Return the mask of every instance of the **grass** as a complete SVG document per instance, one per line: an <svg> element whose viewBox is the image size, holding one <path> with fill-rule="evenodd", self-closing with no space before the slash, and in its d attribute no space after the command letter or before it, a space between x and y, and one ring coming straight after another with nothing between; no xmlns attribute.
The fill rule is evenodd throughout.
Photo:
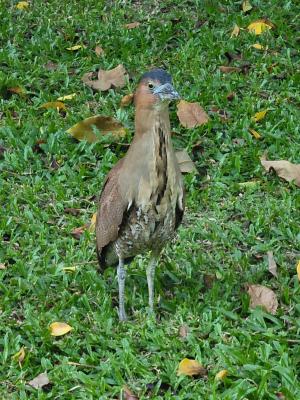
<svg viewBox="0 0 300 400"><path fill-rule="evenodd" d="M300 399L299 371L300 357L300 291L295 268L300 256L299 188L263 171L258 158L266 151L270 159L286 159L299 164L299 59L296 50L300 40L296 20L299 10L290 2L251 2L254 7L249 14L242 13L239 1L126 2L122 1L106 2L91 0L84 2L32 2L26 11L16 10L16 2L3 0L1 11L0 91L1 96L0 145L6 149L0 160L0 260L7 268L0 271L0 399L118 399L124 383L142 399ZM208 125L190 130L180 127L174 105L171 110L175 147L186 147L198 167L199 175L185 177L187 192L187 211L177 239L164 250L156 278L157 321L146 316L147 292L145 273L146 258L137 258L130 268L127 283L127 309L132 321L119 325L116 311L117 297L116 271L108 268L103 275L98 274L93 233L85 232L78 241L70 235L72 230L87 223L96 209L96 199L106 174L124 152L122 145L89 144L72 140L65 130L75 123L96 113L118 117L132 133L134 108L119 109L120 98L133 90L139 76L153 65L164 66L172 73L175 86L185 100L199 102L208 112L214 106L229 112L230 120L224 123L216 113L211 113ZM80 81L82 74L99 68L109 69L123 63L132 78L124 90L94 93ZM276 316L259 309L251 310L245 288L246 283L264 284L276 292L279 302ZM195 358L209 370L207 379L176 376L177 364L185 357ZM238 37L229 38L235 23L242 27L266 15L277 27L256 37L243 30ZM233 66L248 61L250 68L246 73L221 74L218 67L227 63L225 52L242 52L243 60L234 61ZM77 97L67 103L68 113L63 117L54 110L40 110L39 105L75 91ZM73 327L72 332L60 338L50 337L49 326L52 321L65 321ZM44 390L35 390L26 383L40 373L46 371L51 382ZM278 265L278 280L268 273L266 252L272 250ZM270 110L264 120L254 125L251 121L252 114L266 108ZM11 358L23 345L27 353L21 366ZM213 378L222 369L228 369L228 377L221 383ZM135 21L142 22L138 29L126 30L122 25ZM100 58L92 51L99 42L105 51L105 56ZM189 326L189 336L184 339L177 333L182 325ZM22 87L28 95L11 94L7 88ZM74 53L65 49L79 43L87 47ZM263 138L256 140L248 131L249 126L257 130ZM77 216L65 213L67 206L81 209ZM255 50L251 45L258 42L268 47L268 51ZM44 66L49 60L57 65L57 69L49 70ZM237 93L231 102L226 99L230 92ZM241 182L254 182L250 185L240 186ZM64 270L75 265L76 271Z"/></svg>

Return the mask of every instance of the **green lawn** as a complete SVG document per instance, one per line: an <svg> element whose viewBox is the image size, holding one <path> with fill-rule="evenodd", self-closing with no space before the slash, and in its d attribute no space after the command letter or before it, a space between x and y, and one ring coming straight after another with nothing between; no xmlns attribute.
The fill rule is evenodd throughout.
<svg viewBox="0 0 300 400"><path fill-rule="evenodd" d="M150 1L32 1L28 9L18 10L14 1L2 0L0 10L0 147L0 261L6 268L0 270L0 399L119 399L123 385L127 385L140 399L205 399L216 400L299 399L300 336L300 288L295 268L300 257L300 201L299 188L263 171L259 160L265 151L269 159L286 159L300 164L299 114L299 31L297 1L251 1L253 9L246 14L242 12L239 1ZM147 317L146 257L137 257L128 270L126 307L131 321L119 324L116 310L118 289L115 269L109 268L100 276L97 267L94 235L87 231L77 240L71 234L72 230L89 222L96 209L96 200L107 172L124 153L129 136L116 144L76 142L65 131L81 119L97 114L117 117L132 133L134 107L119 108L121 98L134 90L138 77L152 66L163 66L172 74L175 87L185 100L199 102L211 116L208 124L189 130L179 125L174 104L170 109L175 148L187 148L199 171L198 175L186 175L187 209L177 239L164 250L156 278L156 321ZM81 82L82 74L100 68L111 69L120 63L125 66L131 78L126 88L101 93L93 91ZM265 285L276 292L280 306L274 316L260 309L250 310L246 283ZM185 357L196 359L209 371L206 378L176 376L178 364ZM268 17L276 26L258 37L243 29L237 37L229 37L235 24L242 28L261 17ZM66 102L67 113L61 116L55 109L43 110L38 106L72 92L78 96ZM55 321L65 321L74 329L58 339L49 334L49 325ZM219 66L229 64L225 52L243 55L229 65L243 66L244 73L220 73ZM45 370L51 382L44 390L36 390L26 383ZM268 272L266 251L273 251L278 267L278 280ZM263 121L255 124L250 117L263 109L270 109ZM20 366L12 357L23 345L27 354ZM215 374L224 369L229 370L225 381L215 381ZM230 118L225 123L215 111L216 107L227 112ZM184 324L190 328L187 338L181 338L179 330ZM140 21L140 27L129 30L123 24ZM22 87L26 95L10 93L11 87ZM249 126L262 134L258 141L248 131ZM75 52L65 48L83 43L86 47ZM100 57L93 51L99 43L106 54ZM269 47L267 51L253 49L254 42ZM81 210L75 216L64 211L69 207ZM55 70L44 67L50 61L55 64ZM235 95L230 102L226 97L233 91Z"/></svg>

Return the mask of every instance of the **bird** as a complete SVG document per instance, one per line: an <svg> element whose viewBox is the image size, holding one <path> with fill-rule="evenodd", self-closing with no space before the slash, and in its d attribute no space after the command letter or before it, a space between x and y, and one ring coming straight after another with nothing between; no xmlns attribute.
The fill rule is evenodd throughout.
<svg viewBox="0 0 300 400"><path fill-rule="evenodd" d="M119 295L119 303L118 312L120 321L125 321L127 317L125 310L125 284L126 272L125 265L130 263L136 255L152 252L146 271L148 288L150 313L154 314L154 277L160 254L165 245L174 237L176 230L181 223L184 211L184 202L185 194L183 180L179 165L172 145L169 112L169 103L180 98L179 94L174 88L171 75L163 69L155 68L143 74L140 79L134 96L135 112L135 131L133 139L126 154L110 171L105 179L100 197L96 219L96 248L101 271L110 266L117 266L117 272Z"/></svg>

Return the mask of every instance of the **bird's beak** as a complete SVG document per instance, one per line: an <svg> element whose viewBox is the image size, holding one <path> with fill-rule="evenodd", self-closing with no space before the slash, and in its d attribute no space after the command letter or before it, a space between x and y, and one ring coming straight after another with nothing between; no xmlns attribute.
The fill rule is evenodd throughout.
<svg viewBox="0 0 300 400"><path fill-rule="evenodd" d="M172 100L180 99L180 96L171 83L167 83L156 87L153 92L153 94L157 95L162 101L165 100L171 101Z"/></svg>

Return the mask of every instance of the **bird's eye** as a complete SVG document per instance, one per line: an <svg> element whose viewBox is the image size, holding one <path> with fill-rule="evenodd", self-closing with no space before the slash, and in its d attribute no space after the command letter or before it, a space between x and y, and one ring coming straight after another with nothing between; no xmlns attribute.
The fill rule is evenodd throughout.
<svg viewBox="0 0 300 400"><path fill-rule="evenodd" d="M153 89L154 86L153 83L149 82L148 85L149 88L152 89Z"/></svg>

